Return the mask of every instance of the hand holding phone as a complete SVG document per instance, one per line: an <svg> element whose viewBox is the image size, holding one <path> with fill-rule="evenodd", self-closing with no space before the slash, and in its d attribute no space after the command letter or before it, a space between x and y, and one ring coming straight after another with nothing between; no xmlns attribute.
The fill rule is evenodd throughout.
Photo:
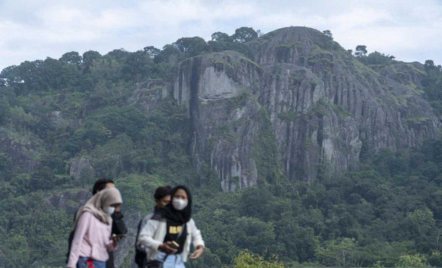
<svg viewBox="0 0 442 268"><path fill-rule="evenodd" d="M126 234L115 234L116 238L117 237L123 238L127 236Z"/></svg>
<svg viewBox="0 0 442 268"><path fill-rule="evenodd" d="M172 247L176 249L179 249L179 245L176 241L172 241L171 244Z"/></svg>
<svg viewBox="0 0 442 268"><path fill-rule="evenodd" d="M177 250L178 249L174 247L172 243L172 242L168 241L170 242L166 242L160 245L159 248L160 251L164 252L169 255L170 254L174 254Z"/></svg>
<svg viewBox="0 0 442 268"><path fill-rule="evenodd" d="M112 239L114 243L115 244L116 244L122 239L127 236L125 235L127 234L120 234L116 235L118 234L114 234L112 235Z"/></svg>

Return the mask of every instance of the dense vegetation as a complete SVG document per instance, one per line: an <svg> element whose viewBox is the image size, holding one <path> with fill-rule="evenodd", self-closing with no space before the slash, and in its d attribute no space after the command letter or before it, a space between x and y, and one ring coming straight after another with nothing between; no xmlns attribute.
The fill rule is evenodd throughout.
<svg viewBox="0 0 442 268"><path fill-rule="evenodd" d="M148 213L153 207L152 193L158 185L183 183L188 184L195 194L195 219L203 232L208 248L203 259L193 263L191 267L221 267L228 264L237 267L276 267L304 265L345 266L442 266L441 246L442 224L442 141L428 141L420 148L394 152L386 150L375 153L369 148L364 148L360 167L356 170L331 176L324 172L320 179L312 183L290 181L282 176L277 180L242 191L223 193L214 171L208 165L196 174L187 153L188 135L188 121L185 108L177 106L172 99L163 99L148 114L130 100L138 83L151 79L171 80L176 63L186 58L215 51L234 50L250 57L254 49L246 44L259 36L253 29L242 27L231 36L219 32L212 34L212 41L206 42L198 37L182 38L162 49L151 47L132 53L122 50L115 50L103 56L91 50L81 55L75 52L66 53L59 59L29 62L3 69L0 76L0 145L14 142L16 150L0 150L0 267L63 267L68 235L72 222L72 214L80 205L75 198L69 198L63 206L59 207L52 201L64 193L72 196L88 189L96 178L103 176L114 178L124 197L126 215L137 212ZM442 71L431 60L425 63L426 76L423 82L425 94L435 109L442 113ZM91 161L95 174L83 172L79 178L70 177L70 162L81 157ZM393 59L382 54L364 56L363 63L380 65L394 64ZM266 174L279 175L276 167L266 167ZM129 254L126 263L134 256Z"/></svg>

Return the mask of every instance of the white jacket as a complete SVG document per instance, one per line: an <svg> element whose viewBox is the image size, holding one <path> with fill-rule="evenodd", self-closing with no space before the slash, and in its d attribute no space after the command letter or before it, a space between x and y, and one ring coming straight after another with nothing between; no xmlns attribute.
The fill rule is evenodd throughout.
<svg viewBox="0 0 442 268"><path fill-rule="evenodd" d="M142 220L139 231L136 242L136 246L138 250L145 252L146 252L147 255L149 255L149 248L148 248L144 245L138 242L139 240L140 234L142 230L147 223L154 215L154 213L149 213L151 214L146 215Z"/></svg>
<svg viewBox="0 0 442 268"><path fill-rule="evenodd" d="M137 246L144 246L149 249L146 251L148 255L147 258L149 260L154 260L158 252L158 248L163 242L167 232L167 222L164 220L159 220L149 219L140 232L137 244ZM194 220L190 219L187 223L187 235L182 254L183 261L186 262L188 255L190 251L190 244L194 244L194 247L201 246L205 246L200 230L196 226Z"/></svg>

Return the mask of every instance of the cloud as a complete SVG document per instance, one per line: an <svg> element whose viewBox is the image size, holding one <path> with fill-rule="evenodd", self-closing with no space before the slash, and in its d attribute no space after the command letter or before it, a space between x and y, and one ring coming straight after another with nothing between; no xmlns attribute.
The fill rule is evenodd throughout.
<svg viewBox="0 0 442 268"><path fill-rule="evenodd" d="M346 1L332 0L305 1L283 0L264 1L260 0L227 1L219 0L154 0L120 1L115 0L99 1L79 0L75 1L59 0L28 1L18 0L0 0L0 69L28 60L43 59L47 57L59 58L64 52L75 51L82 53L88 50L96 50L103 54L117 48L124 48L130 51L138 50L149 45L160 47L186 36L200 36L208 40L213 32L220 31L232 34L236 28L247 26L267 32L283 27L292 26L305 26L322 30L331 29L336 41L346 48L352 49L359 44L367 45L369 51L377 51L396 56L398 60L421 61L431 58L438 64L442 64L442 53L439 49L442 45L442 2L430 0L415 1L411 0L350 0Z"/></svg>

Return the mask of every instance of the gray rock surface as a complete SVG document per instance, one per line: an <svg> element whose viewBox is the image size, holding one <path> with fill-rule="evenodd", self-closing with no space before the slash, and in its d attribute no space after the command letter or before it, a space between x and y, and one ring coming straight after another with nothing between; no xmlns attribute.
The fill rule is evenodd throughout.
<svg viewBox="0 0 442 268"><path fill-rule="evenodd" d="M6 135L0 131L0 152L10 157L10 163L15 165L17 168L21 168L23 172L33 172L37 170L41 166L41 162L38 160L39 148L35 143L31 142L25 142L11 139Z"/></svg>
<svg viewBox="0 0 442 268"><path fill-rule="evenodd" d="M54 111L50 113L48 117L51 121L52 124L57 128L62 128L67 126L67 123L62 116L61 111Z"/></svg>
<svg viewBox="0 0 442 268"><path fill-rule="evenodd" d="M94 177L94 170L91 164L90 165L90 160L86 158L78 158L71 163L70 170L70 176L74 177L77 180L81 178L83 176Z"/></svg>
<svg viewBox="0 0 442 268"><path fill-rule="evenodd" d="M139 107L148 114L153 108L155 108L159 102L159 101L167 97L169 93L168 91L171 87L169 84L161 80L148 80L148 81L141 83L140 82L132 93L129 99L129 102Z"/></svg>
<svg viewBox="0 0 442 268"><path fill-rule="evenodd" d="M259 80L262 74L261 68L237 52L228 51L220 53L216 53L203 57L196 57L185 61L181 63L174 85L173 93L178 103L187 106L191 120L191 126L192 138L190 142L190 153L193 157L197 170L201 170L204 164L209 164L215 169L221 181L222 188L226 191L244 188L257 184L258 177L255 159L253 157L253 144L258 126L256 118L260 105L253 97L252 91L257 91L260 84Z"/></svg>
<svg viewBox="0 0 442 268"><path fill-rule="evenodd" d="M361 63L338 44L317 30L303 27L292 27L280 29L265 35L249 45L256 51L254 62L236 52L228 51L191 58L181 63L177 71L172 94L179 104L188 106L193 138L190 142L190 151L198 171L205 164L212 166L217 172L224 190L229 191L258 184L260 176L257 167L257 156L254 148L257 142L256 134L259 130L257 115L260 109L265 109L269 115L272 129L278 145L278 162L284 174L292 179L309 181L314 180L325 166L327 171L342 171L357 166L362 146L367 146L376 151L382 148L389 148L393 150L415 146L438 135L441 124L428 102L424 100L420 84L424 74L422 64L398 62L383 68L369 68Z"/></svg>

